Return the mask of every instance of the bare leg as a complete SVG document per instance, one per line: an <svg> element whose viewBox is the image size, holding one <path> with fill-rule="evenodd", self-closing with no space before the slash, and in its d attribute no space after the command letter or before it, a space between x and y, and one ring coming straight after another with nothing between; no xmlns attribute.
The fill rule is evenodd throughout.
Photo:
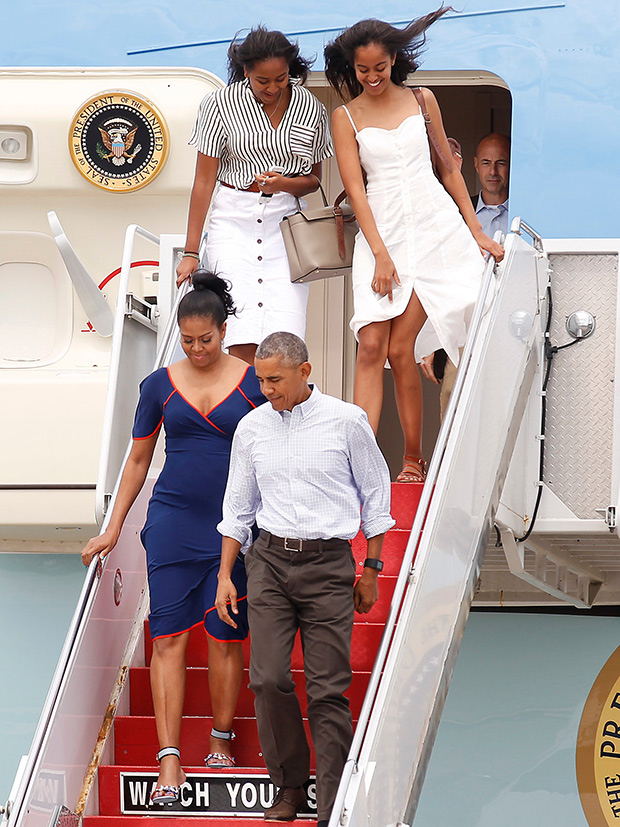
<svg viewBox="0 0 620 827"><path fill-rule="evenodd" d="M426 314L414 291L405 311L392 321L388 356L393 373L397 406L405 440L405 456L417 459L422 457L421 439L422 435L422 390L419 370L414 357L414 342L426 319Z"/></svg>
<svg viewBox="0 0 620 827"><path fill-rule="evenodd" d="M376 435L378 429L383 399L383 371L388 352L388 346L392 321L370 323L359 330L359 343L358 347L354 391L354 402L366 411L371 426Z"/></svg>
<svg viewBox="0 0 620 827"><path fill-rule="evenodd" d="M245 361L253 366L255 353L257 348L257 344L241 344L239 345L232 345L228 350L230 354Z"/></svg>
<svg viewBox="0 0 620 827"><path fill-rule="evenodd" d="M213 725L217 730L226 731L231 730L238 698L243 678L244 657L241 642L233 641L220 641L209 637L208 641L209 649L209 684L213 713ZM209 752L217 752L232 756L232 741L215 738L211 735Z"/></svg>
<svg viewBox="0 0 620 827"><path fill-rule="evenodd" d="M151 684L159 745L160 749L170 746L180 748L180 734L185 688L185 654L189 638L189 631L181 635L159 638L154 641L150 672ZM184 782L185 776L178 758L172 755L162 758L158 784L178 786Z"/></svg>

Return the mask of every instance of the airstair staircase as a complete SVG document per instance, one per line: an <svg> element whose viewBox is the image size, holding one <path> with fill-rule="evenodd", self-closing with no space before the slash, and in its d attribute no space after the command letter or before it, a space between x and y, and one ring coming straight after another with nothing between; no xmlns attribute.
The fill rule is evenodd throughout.
<svg viewBox="0 0 620 827"><path fill-rule="evenodd" d="M538 236L518 221L507 239L505 262L497 269L489 262L453 391L424 486L393 486L393 509L398 525L387 535L381 601L370 615L356 617L352 656L355 674L349 697L357 727L329 827L389 827L411 825L438 723L523 413L543 360L547 262ZM160 817L149 815L146 800L156 778L155 757L157 746L147 675L150 646L145 624L147 608L144 555L138 538L156 471L155 467L126 521L117 549L102 566L92 563L31 749L15 782L7 827L64 827L143 824ZM202 767L210 726L204 639L192 632L185 713L181 739L182 761L191 779L184 799L199 799L203 817L209 795L221 810L218 817L211 806L210 824L229 825L243 814L242 825L258 824L269 793L252 716L251 696L244 690L240 703L235 749L240 769L215 775ZM197 817L185 803L165 806L169 824L185 825ZM167 332L159 359L161 365L172 359L172 338ZM300 650L296 649L293 667L302 685ZM236 805L225 810L222 803L234 793ZM358 540L354 550L359 563L365 552ZM53 794L46 796L50 778L58 780ZM534 237L534 248L524 240L522 231Z"/></svg>
<svg viewBox="0 0 620 827"><path fill-rule="evenodd" d="M184 788L181 802L171 805L148 806L148 797L158 777L153 756L158 750L148 671L151 647L147 623L144 638L144 666L131 668L128 679L130 714L116 717L114 724L114 763L99 767L99 815L84 818L84 827L143 825L148 814L167 815L166 824L183 826L196 823L195 818L199 813L207 824L222 827L236 816L245 816L240 824L248 826L262 824L262 813L273 797L274 789L267 776L257 737L252 694L248 688L247 670L237 710L235 752L238 769L215 772L204 767L203 760L208 748L208 734L211 728L206 641L202 628L192 630L187 656L188 668L184 715L181 739L181 755L189 780ZM352 643L353 682L349 694L354 722L358 718L379 643L422 486L394 483L393 488L393 511L397 524L386 536L383 558L386 564L379 580L380 600L368 615L356 615ZM301 647L298 638L293 655L293 675L300 694L303 714L306 708ZM354 552L360 571L365 554L365 543L360 535L354 543ZM315 819L314 786L311 782L306 817ZM249 642L245 645L246 665L249 660Z"/></svg>

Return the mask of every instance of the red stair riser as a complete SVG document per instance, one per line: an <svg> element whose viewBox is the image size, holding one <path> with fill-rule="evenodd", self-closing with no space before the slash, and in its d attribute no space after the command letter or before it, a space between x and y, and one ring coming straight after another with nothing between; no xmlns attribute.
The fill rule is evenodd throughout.
<svg viewBox="0 0 620 827"><path fill-rule="evenodd" d="M157 737L154 717L138 716L116 716L114 728L115 764L125 764L133 766L156 766L155 755L157 751ZM204 717L185 717L182 723L180 748L184 764L198 766L202 764L207 753L209 744L208 734L212 725L212 719ZM256 720L239 718L235 720L235 731L237 736L234 746L235 757L238 765L245 767L264 767L256 726ZM304 720L308 740L311 744L308 722ZM313 749L311 755L312 766L315 765Z"/></svg>
<svg viewBox="0 0 620 827"><path fill-rule="evenodd" d="M371 671L384 627L383 623L372 622L372 618L369 613L367 623L355 623L352 638L352 667L354 671ZM191 631L186 660L188 666L200 666L204 667L208 666L206 635L202 627L197 627ZM303 669L303 659L300 640L298 635L294 648L292 659L292 669ZM145 645L146 663L149 664L152 651L152 643L149 635L145 633ZM243 644L246 665L249 661L249 655L250 643L248 638Z"/></svg>
<svg viewBox="0 0 620 827"><path fill-rule="evenodd" d="M409 531L393 529L386 534L383 544L381 558L384 563L383 573L386 575L398 576L406 546L410 535ZM357 563L357 571L361 574L363 567L363 562L366 557L367 551L367 545L365 540L360 534L353 540L352 547L353 555Z"/></svg>
<svg viewBox="0 0 620 827"><path fill-rule="evenodd" d="M423 483L392 483L391 506L391 512L392 516L396 521L395 529L402 529L411 530L423 488Z"/></svg>
<svg viewBox="0 0 620 827"><path fill-rule="evenodd" d="M100 766L99 771L99 800L100 814L104 816L116 816L121 817L120 790L121 783L120 778L120 773L129 773L133 774L150 773L156 771L154 767L139 767L124 765L115 765L113 766ZM243 782L245 776L258 774L263 775L267 772L264 767L254 768L236 768L228 770L217 770L218 775L230 776L231 781L238 781ZM184 765L185 772L191 775L203 775L207 777L212 773L203 766L193 767ZM236 823L243 825L248 824L248 818L244 817L242 821ZM211 817L203 816L209 818L209 824L213 823ZM164 827L170 822L166 820ZM123 819L129 817L123 815Z"/></svg>
<svg viewBox="0 0 620 827"><path fill-rule="evenodd" d="M187 675L184 716L208 716L212 714L208 683L208 669L201 667L192 667L187 670ZM132 668L129 679L130 695L130 715L149 716L154 715L148 668ZM353 717L358 718L370 674L366 672L359 672L354 674L351 687L347 694L350 700ZM235 714L240 717L254 717L254 694L248 689L249 675L246 668L240 697ZM305 693L303 671L295 670L293 675L304 717L306 713L307 703Z"/></svg>

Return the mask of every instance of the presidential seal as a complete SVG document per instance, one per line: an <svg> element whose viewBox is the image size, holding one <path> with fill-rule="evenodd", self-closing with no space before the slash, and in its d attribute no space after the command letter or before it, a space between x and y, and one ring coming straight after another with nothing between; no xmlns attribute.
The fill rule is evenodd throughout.
<svg viewBox="0 0 620 827"><path fill-rule="evenodd" d="M69 135L69 148L72 159L79 172L94 185L112 192L127 192L134 191L149 184L161 171L168 155L170 139L168 130L162 115L152 103L143 97L127 91L114 91L100 94L91 98L82 105L73 120Z"/></svg>
<svg viewBox="0 0 620 827"><path fill-rule="evenodd" d="M597 677L586 701L578 732L576 756L577 779L582 806L590 827L607 827L620 822L620 647L611 656Z"/></svg>

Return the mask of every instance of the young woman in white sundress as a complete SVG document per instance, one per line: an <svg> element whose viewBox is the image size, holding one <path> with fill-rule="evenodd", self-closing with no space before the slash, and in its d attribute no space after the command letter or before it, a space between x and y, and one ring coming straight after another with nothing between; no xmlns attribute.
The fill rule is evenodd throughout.
<svg viewBox="0 0 620 827"><path fill-rule="evenodd" d="M341 176L361 230L356 239L353 262L354 315L350 323L358 341L354 402L365 409L373 429L378 430L383 398L383 369L387 358L393 371L398 412L405 439L404 463L397 482L423 481L426 467L421 449L422 395L420 376L416 362L441 347L457 365L463 329L471 313L481 284L485 251L501 260L504 250L483 233L460 172L454 165L435 96L428 88L421 91L444 157L435 158L441 181L434 175L425 121L413 90L403 84L417 66L417 57L424 42L426 29L451 8L444 6L401 30L378 20L363 20L345 31L325 48L326 77L342 98L352 99L334 112L332 124L336 154Z"/></svg>

